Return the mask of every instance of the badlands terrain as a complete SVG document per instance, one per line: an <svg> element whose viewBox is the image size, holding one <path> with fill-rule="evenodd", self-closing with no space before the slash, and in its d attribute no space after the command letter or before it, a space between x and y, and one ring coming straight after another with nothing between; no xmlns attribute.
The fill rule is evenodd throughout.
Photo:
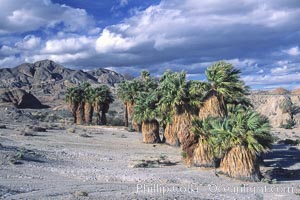
<svg viewBox="0 0 300 200"><path fill-rule="evenodd" d="M24 64L12 69L1 69L0 76L0 199L219 199L300 199L300 153L299 149L300 129L300 114L298 110L300 103L300 93L296 90L291 92L281 88L271 91L255 91L249 96L256 110L268 117L272 125L272 132L276 139L271 151L265 155L261 168L264 177L261 182L245 182L215 174L215 170L187 166L183 164L180 149L163 144L143 144L141 133L127 131L122 125L123 110L121 102L115 101L108 113L108 126L78 126L72 124L72 117L67 105L63 101L65 88L81 81L96 84L104 83L110 86L114 93L117 84L125 77L109 70L97 69L86 72L79 70L70 70L47 60L31 64ZM296 123L290 129L282 128L291 120ZM293 108L293 112L289 112L286 106Z"/></svg>

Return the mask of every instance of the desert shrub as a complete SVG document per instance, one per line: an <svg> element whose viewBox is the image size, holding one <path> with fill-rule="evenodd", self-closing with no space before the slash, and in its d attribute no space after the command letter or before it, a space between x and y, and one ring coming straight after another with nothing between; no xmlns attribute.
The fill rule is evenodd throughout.
<svg viewBox="0 0 300 200"><path fill-rule="evenodd" d="M286 124L283 124L279 127L283 128L288 129L293 129L296 124L296 122L294 120L290 119L288 120L287 120Z"/></svg>
<svg viewBox="0 0 300 200"><path fill-rule="evenodd" d="M123 126L124 124L124 123L123 119L116 117L108 117L108 124L112 126Z"/></svg>
<svg viewBox="0 0 300 200"><path fill-rule="evenodd" d="M74 194L74 196L78 198L79 197L87 197L88 195L88 193L84 191L76 191Z"/></svg>
<svg viewBox="0 0 300 200"><path fill-rule="evenodd" d="M48 124L44 126L46 127L44 128L51 130L65 130L65 126L62 124Z"/></svg>
<svg viewBox="0 0 300 200"><path fill-rule="evenodd" d="M48 130L46 128L37 126L31 126L27 129L29 129L29 131L36 132L45 132Z"/></svg>
<svg viewBox="0 0 300 200"><path fill-rule="evenodd" d="M182 158L185 158L183 159L187 158L187 153L184 151L182 151L181 154Z"/></svg>
<svg viewBox="0 0 300 200"><path fill-rule="evenodd" d="M286 139L278 142L281 143L288 145L299 145L300 143L300 139L294 140L290 139Z"/></svg>
<svg viewBox="0 0 300 200"><path fill-rule="evenodd" d="M84 133L79 135L81 137L88 138L93 137L87 134L88 133Z"/></svg>
<svg viewBox="0 0 300 200"><path fill-rule="evenodd" d="M75 128L70 128L66 130L70 133L75 133L76 132Z"/></svg>
<svg viewBox="0 0 300 200"><path fill-rule="evenodd" d="M273 134L272 136L273 138L273 142L276 142L280 140L280 138L278 136Z"/></svg>
<svg viewBox="0 0 300 200"><path fill-rule="evenodd" d="M108 112L108 116L116 116L118 114L117 111L113 110L109 110Z"/></svg>

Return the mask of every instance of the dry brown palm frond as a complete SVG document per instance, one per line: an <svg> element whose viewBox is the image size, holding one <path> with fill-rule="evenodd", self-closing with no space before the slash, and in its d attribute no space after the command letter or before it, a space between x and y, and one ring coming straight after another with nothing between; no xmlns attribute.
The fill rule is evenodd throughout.
<svg viewBox="0 0 300 200"><path fill-rule="evenodd" d="M193 162L194 166L201 167L214 167L214 162L213 153L210 145L204 140L200 138L197 145L196 146L193 153Z"/></svg>
<svg viewBox="0 0 300 200"><path fill-rule="evenodd" d="M153 120L149 121L146 121L142 123L143 143L160 143L161 141L159 134L159 122L158 124L157 120Z"/></svg>
<svg viewBox="0 0 300 200"><path fill-rule="evenodd" d="M200 105L199 116L200 119L204 119L210 116L213 117L220 117L224 116L225 111L224 110L222 104L217 95L216 92L212 91L208 93L203 100L203 102L201 106Z"/></svg>
<svg viewBox="0 0 300 200"><path fill-rule="evenodd" d="M259 166L256 154L250 151L250 150L243 146L236 146L229 150L225 155L221 161L220 166L220 173L222 173L231 177L243 180L252 181L259 181L261 177Z"/></svg>

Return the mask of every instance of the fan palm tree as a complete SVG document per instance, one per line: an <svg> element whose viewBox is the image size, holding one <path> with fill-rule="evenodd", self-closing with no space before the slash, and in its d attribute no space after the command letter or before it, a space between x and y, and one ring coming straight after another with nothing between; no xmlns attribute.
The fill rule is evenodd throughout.
<svg viewBox="0 0 300 200"><path fill-rule="evenodd" d="M198 138L198 142L194 149L194 151L192 155L192 160L194 165L198 167L211 167L215 166L214 157L214 146L210 143L211 141L211 128L212 130L211 121L215 119L214 118L210 116L206 118L201 120L199 119L194 119L192 123L193 124L191 130L196 136Z"/></svg>
<svg viewBox="0 0 300 200"><path fill-rule="evenodd" d="M159 124L157 120L158 112L158 110L156 104L158 100L157 95L155 91L151 91L153 92L141 92L137 98L135 102L135 106L133 114L133 119L137 122L142 124L142 128L143 140L144 143L157 143L161 142L161 140L159 134Z"/></svg>
<svg viewBox="0 0 300 200"><path fill-rule="evenodd" d="M222 123L219 123L214 129L215 134L219 134L219 132L224 132L222 139L223 140L222 149L224 149L224 156L221 161L220 167L220 171L225 174L231 177L253 181L258 181L261 177L257 155L269 149L273 140L270 131L270 126L268 121L266 117L261 117L260 114L251 110L247 110L246 112L240 112L236 115L232 115L231 118L225 118Z"/></svg>
<svg viewBox="0 0 300 200"><path fill-rule="evenodd" d="M150 78L150 74L149 71L143 70L142 69L141 74L142 80L146 81L146 80Z"/></svg>
<svg viewBox="0 0 300 200"><path fill-rule="evenodd" d="M159 111L165 115L161 116L162 120L165 125L164 134L164 138L165 142L171 145L181 145L182 149L187 155L187 163L190 163L193 152L194 146L197 140L194 134L190 130L191 126L191 122L193 118L197 116L198 112L197 105L199 105L204 92L206 87L205 83L198 81L187 81L185 72L178 73L174 73L167 71L163 76L160 82L158 90L160 94ZM171 116L168 121L168 115Z"/></svg>
<svg viewBox="0 0 300 200"><path fill-rule="evenodd" d="M221 61L214 64L207 69L205 73L209 84L208 91L203 99L203 103L200 108L199 115L200 119L203 119L209 116L217 117L221 116L222 117L227 116L226 104L230 102L243 103L242 99L247 100L243 97L249 93L249 89L240 78L240 70L234 68L232 64L224 62L225 61ZM248 100L244 102L249 102Z"/></svg>
<svg viewBox="0 0 300 200"><path fill-rule="evenodd" d="M84 114L85 122L88 126L89 125L92 123L93 109L94 111L93 105L94 97L93 99L94 94L94 90L89 83L84 83L83 85L84 97L83 95L84 107Z"/></svg>
<svg viewBox="0 0 300 200"><path fill-rule="evenodd" d="M129 122L130 122L133 129L135 130L139 130L139 125L132 119L132 115L134 111L135 104L135 100L141 91L142 92L146 92L152 90L153 90L157 87L157 83L150 76L149 72L143 71L142 75L142 79L137 79L130 81L125 81L120 84L119 85L117 91L117 96L123 101L124 105L125 115L124 114L125 122L125 126L129 126Z"/></svg>
<svg viewBox="0 0 300 200"><path fill-rule="evenodd" d="M79 91L77 90L80 88L76 87L70 87L69 89L68 87L65 95L65 100L68 104L69 102L69 106L74 119L74 123L77 123L76 111L77 111L80 100L78 95Z"/></svg>
<svg viewBox="0 0 300 200"><path fill-rule="evenodd" d="M205 128L195 124L194 125L195 130L203 129L206 134L206 140L209 144L213 157L217 157L221 158L220 168L220 172L232 177L244 180L255 181L260 180L261 174L259 168L259 162L257 158L257 155L269 149L273 140L270 131L270 126L267 119L256 112L249 109L245 110L239 108L234 110L237 113L231 113L228 117L215 119L216 120L210 120Z"/></svg>
<svg viewBox="0 0 300 200"><path fill-rule="evenodd" d="M130 102L131 101L130 96L127 92L129 91L128 81L124 81L122 82L118 85L117 92L118 99L119 97L122 101L124 105L124 115L125 127L128 127L129 125L129 121L128 117L129 119L128 112L128 102Z"/></svg>
<svg viewBox="0 0 300 200"><path fill-rule="evenodd" d="M186 113L184 107L187 100L186 89L187 82L186 81L186 75L184 72L178 73L173 73L170 71L166 71L163 75L160 81L160 84L158 88L160 99L158 103L160 113L167 113L167 115L171 116L171 121L166 121L164 118L163 120L165 124L164 137L165 142L170 145L175 146L179 146L180 142L178 136L179 129L181 128L185 129L185 122L190 121L190 119L185 119L184 121L180 118L189 118L189 116L183 117L183 114ZM180 126L177 125L180 123Z"/></svg>
<svg viewBox="0 0 300 200"><path fill-rule="evenodd" d="M247 95L249 91L249 87L245 86L244 82L240 79L240 70L236 69L229 63L223 61L215 63L206 70L206 74L208 82L206 88L206 93L202 99L199 109L199 119L205 119L209 117L226 117L228 114L227 106L231 105L244 105L245 108L251 105L249 99L244 95ZM205 137L204 139L200 133L198 144L194 150L193 161L195 166L214 166L214 161L208 159L213 157L210 154L210 148L207 143Z"/></svg>
<svg viewBox="0 0 300 200"><path fill-rule="evenodd" d="M108 112L110 105L110 104L114 102L114 98L109 88L105 86L104 91L105 100L104 100L101 112L101 123L102 125L106 125L107 123L106 113Z"/></svg>
<svg viewBox="0 0 300 200"><path fill-rule="evenodd" d="M109 104L113 102L114 100L110 90L108 86L104 85L102 85L94 89L93 101L94 103L94 109L97 116L96 123L99 125L105 125L106 123L106 113L107 113L109 108Z"/></svg>

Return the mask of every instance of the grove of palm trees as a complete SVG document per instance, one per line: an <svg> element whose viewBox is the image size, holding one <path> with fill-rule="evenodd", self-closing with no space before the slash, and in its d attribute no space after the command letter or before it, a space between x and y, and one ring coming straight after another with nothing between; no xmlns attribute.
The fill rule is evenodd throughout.
<svg viewBox="0 0 300 200"><path fill-rule="evenodd" d="M270 148L272 137L270 133L270 126L268 120L253 110L252 106L247 96L249 89L240 78L240 71L228 63L221 61L209 66L205 72L207 81L187 80L185 72L176 72L166 71L159 80L151 77L149 72L142 70L141 77L130 81L124 81L118 85L117 96L124 104L124 125L131 131L142 131L143 143L163 143L181 148L184 163L189 166L215 168L216 173L223 174L234 178L251 181L257 181L261 179L261 175L259 167L259 157ZM66 101L70 103L70 108L74 117L74 123L88 125L92 123L93 112L96 112L96 125L105 125L109 106L114 100L108 87L104 85L93 89L89 83L78 87L68 88L66 95ZM159 136L162 131L162 137Z"/></svg>
<svg viewBox="0 0 300 200"><path fill-rule="evenodd" d="M80 125L84 123L89 126L92 122L93 115L94 111L97 117L96 122L97 125L104 125L107 123L106 118L106 113L108 112L109 106L114 100L111 92L108 86L102 85L96 88L92 88L89 83L85 83L81 86L72 87L67 89L66 94L65 100L69 103L70 109L74 118L74 123L75 123Z"/></svg>

